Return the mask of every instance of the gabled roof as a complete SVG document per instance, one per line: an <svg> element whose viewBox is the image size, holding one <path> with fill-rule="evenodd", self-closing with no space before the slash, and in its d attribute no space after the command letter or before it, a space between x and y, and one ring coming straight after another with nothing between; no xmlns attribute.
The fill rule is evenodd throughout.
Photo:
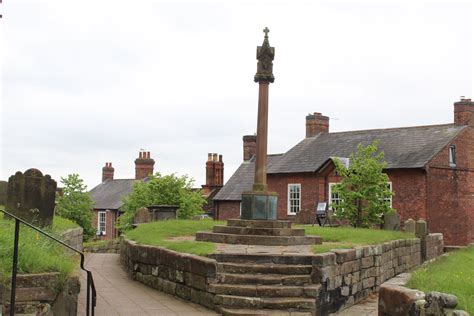
<svg viewBox="0 0 474 316"><path fill-rule="evenodd" d="M255 156L248 161L243 162L240 166L227 182L225 186L218 192L214 198L214 200L219 200L240 201L242 192L247 191L251 191L254 181L255 160ZM274 154L272 155L268 155L267 164L267 169L274 165L283 154Z"/></svg>
<svg viewBox="0 0 474 316"><path fill-rule="evenodd" d="M379 129L332 133L322 133L312 138L307 138L303 140L283 155L277 162L268 168L268 173L287 173L314 172L319 168L331 157L349 157L351 153L355 152L359 143L366 146L378 139L378 149L384 152L387 169L404 168L422 168L461 131L467 127L453 124L422 126L401 128Z"/></svg>
<svg viewBox="0 0 474 316"><path fill-rule="evenodd" d="M101 209L118 210L123 204L121 200L133 190L133 184L138 180L132 179L116 179L112 180L106 180L92 189L90 192L92 198L95 203L94 205L94 209Z"/></svg>
<svg viewBox="0 0 474 316"><path fill-rule="evenodd" d="M378 149L384 152L387 169L406 168L423 168L431 159L460 133L466 127L453 124L367 130L319 134L315 137L304 139L284 154L274 155L269 155L267 174L290 173L315 172L335 157L348 157L357 150L358 143L366 146L378 139ZM215 197L214 200L240 201L242 191L251 191L254 179L254 157L248 162L244 162Z"/></svg>

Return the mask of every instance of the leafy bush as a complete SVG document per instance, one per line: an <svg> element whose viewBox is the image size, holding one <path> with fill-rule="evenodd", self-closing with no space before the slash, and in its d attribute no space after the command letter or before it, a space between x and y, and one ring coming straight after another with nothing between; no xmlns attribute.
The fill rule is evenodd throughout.
<svg viewBox="0 0 474 316"><path fill-rule="evenodd" d="M64 185L63 190L63 194L57 196L56 214L63 217L71 220L81 226L83 230L84 239L86 240L94 236L96 232L92 225L92 210L94 204L89 192L87 192L87 187L80 178L78 174L71 174L66 177L67 178L61 177L61 183Z"/></svg>
<svg viewBox="0 0 474 316"><path fill-rule="evenodd" d="M348 168L338 159L334 159L337 174L342 177L342 181L334 186L334 193L338 194L341 200L336 204L334 203L330 206L335 210L334 215L335 217L348 220L354 227L369 227L374 224L381 222L382 215L392 210L387 200L394 194L390 191L389 184L389 177L382 171L386 166L383 152L378 152L377 141L365 147L360 144L356 153L351 154Z"/></svg>
<svg viewBox="0 0 474 316"><path fill-rule="evenodd" d="M140 181L135 183L132 192L124 198L122 209L125 212L119 219L118 227L122 230L128 230L133 223L134 216L137 209L143 207L147 207L153 205L179 205L178 216L181 219L188 219L203 212L202 207L206 201L202 195L201 190L192 190L193 180L185 176L179 177L173 174L162 176L159 172L154 175L149 177L147 181Z"/></svg>

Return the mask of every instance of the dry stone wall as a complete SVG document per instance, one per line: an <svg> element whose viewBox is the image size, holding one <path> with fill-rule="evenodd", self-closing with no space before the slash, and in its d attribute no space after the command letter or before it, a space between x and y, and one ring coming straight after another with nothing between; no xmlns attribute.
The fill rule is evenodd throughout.
<svg viewBox="0 0 474 316"><path fill-rule="evenodd" d="M141 245L129 240L123 238L121 244L121 260L131 278L163 292L183 298L212 309L214 308L214 295L208 291L210 282L211 283L216 279L216 260L194 255L180 253L160 247Z"/></svg>
<svg viewBox="0 0 474 316"><path fill-rule="evenodd" d="M419 238L403 240L397 240L373 246L367 246L354 249L343 249L321 254L315 255L313 259L313 283L322 283L322 290L317 305L317 310L322 312L322 314L331 313L352 305L367 297L371 293L377 291L382 283L398 274L409 270L421 264L421 243Z"/></svg>

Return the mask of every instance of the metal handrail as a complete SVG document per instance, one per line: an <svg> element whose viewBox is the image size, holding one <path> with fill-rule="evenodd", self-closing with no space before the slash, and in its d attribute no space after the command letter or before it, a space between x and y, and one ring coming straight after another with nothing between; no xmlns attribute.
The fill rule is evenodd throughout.
<svg viewBox="0 0 474 316"><path fill-rule="evenodd" d="M84 267L85 258L84 253L74 248L62 241L40 229L27 222L16 216L4 210L0 209L0 211L9 216L15 219L15 234L14 247L13 262L12 273L11 288L10 311L10 315L13 316L14 315L16 295L16 279L17 273L18 251L19 231L19 227L20 222L49 238L59 243L65 247L79 254L81 258L80 268L87 273L87 306L86 315L89 316L89 315L94 316L94 311L96 304L96 291L93 279L92 272L88 270Z"/></svg>

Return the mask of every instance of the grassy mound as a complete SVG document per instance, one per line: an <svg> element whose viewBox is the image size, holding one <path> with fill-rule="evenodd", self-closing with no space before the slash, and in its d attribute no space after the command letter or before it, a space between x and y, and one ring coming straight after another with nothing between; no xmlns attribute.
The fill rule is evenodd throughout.
<svg viewBox="0 0 474 316"><path fill-rule="evenodd" d="M66 251L64 247L24 225L20 225L18 268L18 273L59 272L64 279L77 267L78 257ZM4 219L2 214L0 214L0 280L9 277L12 269L12 264L14 235L15 221ZM56 216L53 223L53 227L46 231L57 236L62 232L70 228L78 227L76 224L68 220Z"/></svg>
<svg viewBox="0 0 474 316"><path fill-rule="evenodd" d="M425 292L432 291L442 292L456 295L460 301L456 309L464 309L472 315L474 315L474 270L473 266L474 258L474 246L471 247L453 252L439 258L435 261L424 265L415 270L408 284L409 287L421 290Z"/></svg>
<svg viewBox="0 0 474 316"><path fill-rule="evenodd" d="M171 220L167 221L160 221L139 225L137 228L127 232L126 236L130 239L142 244L159 246L179 252L201 255L206 255L214 252L215 248L214 243L208 242L200 242L193 240L195 233L201 231L212 230L213 225L222 225L226 223L222 221L204 220L194 221L196 220Z"/></svg>
<svg viewBox="0 0 474 316"><path fill-rule="evenodd" d="M307 235L317 235L323 237L323 244L313 246L313 251L316 253L326 252L332 249L341 249L353 248L357 246L379 244L384 242L393 240L415 238L414 234L397 231L390 231L374 229L342 227L299 226L305 229Z"/></svg>

